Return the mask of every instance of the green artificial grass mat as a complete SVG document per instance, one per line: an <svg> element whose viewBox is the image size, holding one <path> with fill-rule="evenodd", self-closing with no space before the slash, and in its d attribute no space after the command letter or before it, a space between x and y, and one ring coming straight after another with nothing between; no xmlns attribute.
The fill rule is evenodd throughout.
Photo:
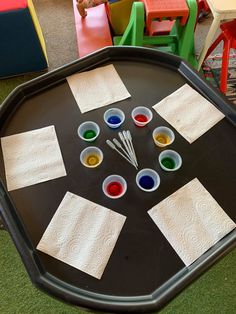
<svg viewBox="0 0 236 314"><path fill-rule="evenodd" d="M65 303L50 296L36 288L32 284L16 249L8 233L0 230L0 314L13 314L17 313L22 314L71 314L75 313L80 314L88 313L87 312L74 306ZM220 314L231 314L235 313L236 305L236 250L234 250L212 267L193 283L185 289L176 297L163 309L158 313L165 314L191 314L195 313ZM32 74L3 80L0 80L0 104L6 97L16 86L29 80L37 76Z"/></svg>
<svg viewBox="0 0 236 314"><path fill-rule="evenodd" d="M0 82L0 104L2 103L7 96L13 89L19 85L24 83L38 76L37 74L33 73L32 74L28 74L11 78L1 79Z"/></svg>
<svg viewBox="0 0 236 314"><path fill-rule="evenodd" d="M46 294L33 286L24 267L19 255L9 235L6 231L0 231L0 301L0 313L5 314L11 314L15 313L24 314L32 313L43 314L74 314L72 313L83 314L87 312L77 308L75 306L69 305ZM218 313L227 314L231 314L235 313L236 303L236 290L235 286L236 280L236 274L235 270L236 260L236 249L218 262L208 271L192 284L185 289L162 310L158 313L164 314L175 313L187 314L194 313L206 313L213 314Z"/></svg>

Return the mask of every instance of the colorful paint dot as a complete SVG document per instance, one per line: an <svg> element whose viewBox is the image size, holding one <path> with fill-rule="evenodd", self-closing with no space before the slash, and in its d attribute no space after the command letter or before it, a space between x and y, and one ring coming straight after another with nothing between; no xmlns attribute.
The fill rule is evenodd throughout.
<svg viewBox="0 0 236 314"><path fill-rule="evenodd" d="M117 196L121 194L123 189L122 185L120 184L122 183L116 182L112 182L108 184L107 189L107 193L111 195L112 196Z"/></svg>
<svg viewBox="0 0 236 314"><path fill-rule="evenodd" d="M175 162L172 158L168 157L166 157L161 160L161 164L166 168L170 169L174 169L176 167Z"/></svg>
<svg viewBox="0 0 236 314"><path fill-rule="evenodd" d="M99 157L96 155L89 155L86 159L85 163L90 166L94 166L99 163Z"/></svg>
<svg viewBox="0 0 236 314"><path fill-rule="evenodd" d="M91 139L95 137L96 136L96 132L93 130L88 130L84 132L83 137L86 139Z"/></svg>
<svg viewBox="0 0 236 314"><path fill-rule="evenodd" d="M110 116L107 121L108 121L108 123L113 124L116 125L114 124L119 124L121 121L120 117L118 116Z"/></svg>
<svg viewBox="0 0 236 314"><path fill-rule="evenodd" d="M139 181L140 186L145 189L148 190L153 188L155 183L152 177L147 175L143 176L142 176Z"/></svg>
<svg viewBox="0 0 236 314"><path fill-rule="evenodd" d="M170 139L167 135L163 134L157 134L156 137L155 137L158 142L162 144L166 144L170 143Z"/></svg>
<svg viewBox="0 0 236 314"><path fill-rule="evenodd" d="M136 121L141 122L147 122L148 120L148 119L145 115L141 114L139 114L134 117Z"/></svg>

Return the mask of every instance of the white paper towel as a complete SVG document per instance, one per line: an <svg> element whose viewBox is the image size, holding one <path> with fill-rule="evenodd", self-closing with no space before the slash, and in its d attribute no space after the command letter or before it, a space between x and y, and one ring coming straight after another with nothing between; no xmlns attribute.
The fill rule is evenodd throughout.
<svg viewBox="0 0 236 314"><path fill-rule="evenodd" d="M207 190L204 187L197 178L195 178L187 184L165 199L148 211L148 213L152 219L167 239L187 267L192 263L217 242L234 229L236 225L228 216Z"/></svg>
<svg viewBox="0 0 236 314"><path fill-rule="evenodd" d="M74 194L67 192L38 244L37 249L82 271L96 278L100 279L103 273L126 219L126 217L122 215L97 204Z"/></svg>
<svg viewBox="0 0 236 314"><path fill-rule="evenodd" d="M60 177L66 176L66 172L63 161L54 126L49 126L43 128L1 138L1 143L3 155L6 177L8 191L14 190Z"/></svg>
<svg viewBox="0 0 236 314"><path fill-rule="evenodd" d="M211 128L223 118L224 114L218 110L218 109L195 90L187 84L186 84L168 96L163 99L153 107L157 113L161 116L170 124L190 143L194 142L197 139Z"/></svg>
<svg viewBox="0 0 236 314"><path fill-rule="evenodd" d="M106 66L97 68L93 70L75 74L68 77L67 78L68 83L75 99L82 113L98 108L123 100L131 96L124 85L115 68L114 65L111 64Z"/></svg>

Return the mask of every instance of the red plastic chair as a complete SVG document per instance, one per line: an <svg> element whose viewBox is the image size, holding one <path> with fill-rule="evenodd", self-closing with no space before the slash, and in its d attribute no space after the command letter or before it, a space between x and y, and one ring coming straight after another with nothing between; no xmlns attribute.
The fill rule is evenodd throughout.
<svg viewBox="0 0 236 314"><path fill-rule="evenodd" d="M189 9L186 0L173 0L169 1L165 0L140 0L144 3L145 7L146 19L146 31L147 35L151 35L151 32L155 32L152 29L152 23L156 20L161 21L164 19L170 20L171 21L177 19L175 18L179 18L179 21L182 26L185 25L188 19L189 13ZM170 23L167 28L169 27L171 29L172 24Z"/></svg>
<svg viewBox="0 0 236 314"><path fill-rule="evenodd" d="M188 16L188 12L186 9L186 0L174 0L170 1L164 0L140 0L145 4L146 14L146 31L150 36L157 35L165 35L169 34L174 24L173 18L179 16L177 17L181 17L181 24L184 25ZM198 7L198 12L196 21L195 28L198 21L201 17L207 15L210 11L209 7L206 0L196 0ZM162 17L168 18L165 20L161 20ZM160 20L153 20L157 17Z"/></svg>
<svg viewBox="0 0 236 314"><path fill-rule="evenodd" d="M211 10L210 9L206 0L197 0L198 8L198 13L200 14L201 11L203 11L207 13Z"/></svg>
<svg viewBox="0 0 236 314"><path fill-rule="evenodd" d="M236 19L222 24L221 23L220 27L222 31L221 33L213 43L210 48L209 48L205 58L206 59L222 40L224 42L222 60L222 69L221 74L220 89L224 94L227 90L228 69L230 50L231 48L236 49Z"/></svg>
<svg viewBox="0 0 236 314"><path fill-rule="evenodd" d="M196 28L197 23L205 16L206 16L210 13L210 9L208 4L206 0L197 0L198 10L197 19L195 27Z"/></svg>

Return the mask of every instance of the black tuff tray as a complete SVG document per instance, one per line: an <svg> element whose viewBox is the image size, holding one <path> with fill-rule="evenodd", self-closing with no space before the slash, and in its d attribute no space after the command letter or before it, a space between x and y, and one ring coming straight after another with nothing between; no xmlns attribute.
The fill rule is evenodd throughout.
<svg viewBox="0 0 236 314"><path fill-rule="evenodd" d="M205 81L186 63L178 57L146 48L124 47L108 47L97 52L26 83L16 88L5 101L0 112L0 133L1 137L52 125L54 124L68 176L13 191L7 193L2 152L0 154L0 212L6 226L9 231L32 281L38 287L51 294L77 305L103 311L144 312L157 310L221 257L235 247L236 231L231 232L187 268L149 216L147 212L150 208L196 177L212 195L231 218L236 221L235 197L236 173L235 161L236 157L236 112L231 104ZM95 278L49 256L36 250L36 246L67 190L125 215L127 219L100 281ZM161 170L157 160L161 150L154 145L151 135L153 129L160 125L169 126L167 122L154 112L154 118L148 126L142 129L135 127L130 117L132 108L138 105L152 106L181 86L186 82L208 99L227 116L191 145L175 131L176 138L171 147L182 155L183 165L179 172L167 173ZM65 78L77 72L89 70L112 62L131 95L131 98L96 110L81 114ZM123 109L127 117L121 129L131 131L139 162L141 168L149 167L157 170L161 178L161 185L155 193L145 193L138 189L135 183L136 170L106 145L105 140L117 137L117 130L111 130L103 123L103 113L109 107L117 107ZM77 137L77 129L80 123L87 120L94 120L100 125L101 133L95 144L104 151L104 161L96 170L87 169L80 164L79 154L88 144ZM116 173L125 177L129 188L123 198L116 200L109 199L102 193L101 184L104 178L111 173Z"/></svg>

